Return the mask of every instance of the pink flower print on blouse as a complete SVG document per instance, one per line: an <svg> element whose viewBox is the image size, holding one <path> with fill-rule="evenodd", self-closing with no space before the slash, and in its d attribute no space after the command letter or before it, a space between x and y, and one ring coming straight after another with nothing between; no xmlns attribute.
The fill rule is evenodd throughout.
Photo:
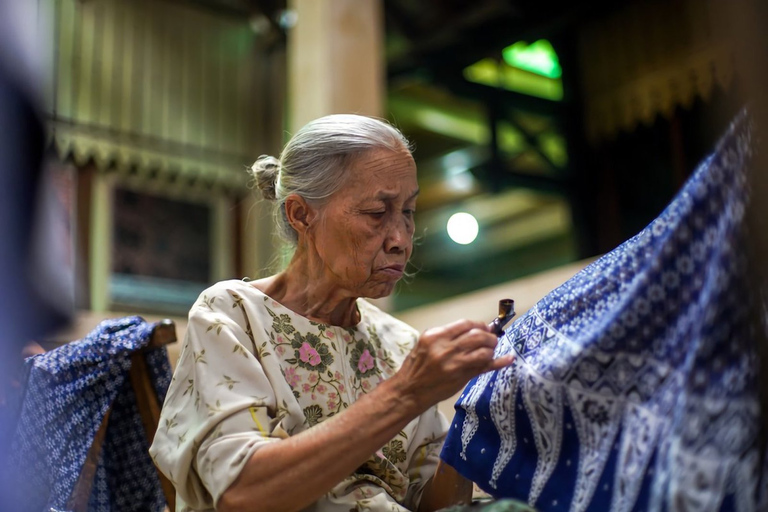
<svg viewBox="0 0 768 512"><path fill-rule="evenodd" d="M321 362L321 358L317 351L306 342L304 342L299 350L299 356L300 360L312 366L317 366Z"/></svg>
<svg viewBox="0 0 768 512"><path fill-rule="evenodd" d="M372 354L375 353L374 347L369 343L363 340L357 340L351 352L351 358L350 363L355 372L357 378L361 380L369 377L377 373L378 371L375 360Z"/></svg>
<svg viewBox="0 0 768 512"><path fill-rule="evenodd" d="M365 373L370 369L374 368L374 360L367 348L361 355L358 364L358 371L361 373Z"/></svg>
<svg viewBox="0 0 768 512"><path fill-rule="evenodd" d="M321 341L320 337L312 333L307 333L303 337L298 331L290 343L294 351L294 358L290 358L285 360L288 364L296 364L301 367L313 372L325 373L329 365L333 364L334 359L327 345Z"/></svg>
<svg viewBox="0 0 768 512"><path fill-rule="evenodd" d="M321 384L317 386L316 391L321 394L325 394L325 393L327 390L326 386L322 384Z"/></svg>
<svg viewBox="0 0 768 512"><path fill-rule="evenodd" d="M318 380L318 375L315 373L313 373L309 375L308 380L310 384L315 384Z"/></svg>
<svg viewBox="0 0 768 512"><path fill-rule="evenodd" d="M307 383L306 383L302 385L302 392L307 393L311 392L311 385Z"/></svg>
<svg viewBox="0 0 768 512"><path fill-rule="evenodd" d="M301 375L297 374L295 368L290 367L285 370L285 377L287 382L291 388L295 388L301 380Z"/></svg>
<svg viewBox="0 0 768 512"><path fill-rule="evenodd" d="M275 348L276 353L281 356L284 354L285 350L285 349L283 346L279 345Z"/></svg>

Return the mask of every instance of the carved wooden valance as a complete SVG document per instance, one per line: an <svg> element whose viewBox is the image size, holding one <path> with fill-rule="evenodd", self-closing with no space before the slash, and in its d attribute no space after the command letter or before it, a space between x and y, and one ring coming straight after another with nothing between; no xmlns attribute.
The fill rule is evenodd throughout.
<svg viewBox="0 0 768 512"><path fill-rule="evenodd" d="M715 0L649 0L630 3L609 15L592 21L584 26L580 34L580 59L585 105L586 137L593 143L624 130L630 131L639 123L651 124L657 116L670 117L677 106L689 107L697 97L707 101L716 85L727 90L733 78L735 66L731 46L728 41L728 3Z"/></svg>

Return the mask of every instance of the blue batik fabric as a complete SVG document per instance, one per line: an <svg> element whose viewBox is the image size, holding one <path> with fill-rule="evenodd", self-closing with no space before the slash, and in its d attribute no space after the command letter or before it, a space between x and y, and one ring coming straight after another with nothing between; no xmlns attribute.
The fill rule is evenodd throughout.
<svg viewBox="0 0 768 512"><path fill-rule="evenodd" d="M662 214L635 237L603 256L547 296L507 329L497 346L496 355L515 354L515 363L502 370L486 373L470 382L456 404L456 413L441 457L496 498L519 498L543 511L583 511L682 510L689 511L756 510L763 471L757 438L760 413L757 392L757 339L748 319L751 305L745 248L746 179L751 161L751 132L747 116L743 113Z"/></svg>
<svg viewBox="0 0 768 512"><path fill-rule="evenodd" d="M107 411L111 407L107 430L89 500L88 510L93 512L140 511L162 511L166 505L159 479L148 452L149 445L137 408L135 395L128 376L131 364L131 354L147 345L154 325L136 317L127 317L103 322L85 338L65 345L27 360L24 367L28 375L17 426L11 449L8 479L12 482L20 511L65 510L95 435ZM145 350L145 357L160 405L170 384L172 373L165 348Z"/></svg>

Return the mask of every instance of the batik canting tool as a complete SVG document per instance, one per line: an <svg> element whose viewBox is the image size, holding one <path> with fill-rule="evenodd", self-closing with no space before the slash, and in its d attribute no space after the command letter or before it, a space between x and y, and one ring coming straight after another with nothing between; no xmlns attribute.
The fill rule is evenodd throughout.
<svg viewBox="0 0 768 512"><path fill-rule="evenodd" d="M514 310L514 300L510 299L503 299L499 301L499 311L498 315L489 325L490 331L498 336L504 335L503 329L516 314Z"/></svg>

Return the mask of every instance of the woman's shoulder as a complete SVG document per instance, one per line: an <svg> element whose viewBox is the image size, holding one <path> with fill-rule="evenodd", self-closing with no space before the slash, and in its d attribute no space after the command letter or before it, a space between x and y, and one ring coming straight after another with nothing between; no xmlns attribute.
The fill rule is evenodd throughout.
<svg viewBox="0 0 768 512"><path fill-rule="evenodd" d="M247 281L236 279L231 279L218 282L210 286L201 292L190 310L190 316L200 309L207 311L226 311L233 308L239 300L256 298L265 295Z"/></svg>

